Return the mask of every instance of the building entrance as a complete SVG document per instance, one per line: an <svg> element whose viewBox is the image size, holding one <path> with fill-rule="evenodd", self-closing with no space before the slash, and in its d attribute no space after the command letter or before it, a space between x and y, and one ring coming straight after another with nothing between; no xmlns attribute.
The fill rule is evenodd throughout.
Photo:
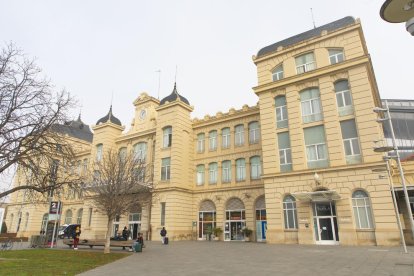
<svg viewBox="0 0 414 276"><path fill-rule="evenodd" d="M316 244L339 244L338 230L336 213L335 204L332 202L315 202L312 207L313 211L314 219L313 218L315 238Z"/></svg>

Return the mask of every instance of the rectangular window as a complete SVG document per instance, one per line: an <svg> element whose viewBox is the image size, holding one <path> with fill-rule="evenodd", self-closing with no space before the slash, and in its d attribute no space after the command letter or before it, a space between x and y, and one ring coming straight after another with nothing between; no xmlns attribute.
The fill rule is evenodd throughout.
<svg viewBox="0 0 414 276"><path fill-rule="evenodd" d="M260 179L261 175L261 163L260 158L259 156L255 156L250 159L251 175L250 174L251 179Z"/></svg>
<svg viewBox="0 0 414 276"><path fill-rule="evenodd" d="M217 149L217 131L211 131L209 134L209 150L212 151Z"/></svg>
<svg viewBox="0 0 414 276"><path fill-rule="evenodd" d="M279 149L280 165L280 171L283 172L287 172L292 170L292 164L291 149L290 145L289 132L284 132L282 133L278 133L278 145Z"/></svg>
<svg viewBox="0 0 414 276"><path fill-rule="evenodd" d="M197 152L200 153L204 152L204 144L205 134L203 133L197 135Z"/></svg>
<svg viewBox="0 0 414 276"><path fill-rule="evenodd" d="M237 159L236 162L236 181L244 181L246 176L245 169L245 159Z"/></svg>
<svg viewBox="0 0 414 276"><path fill-rule="evenodd" d="M170 158L164 158L162 159L161 170L161 180L170 180Z"/></svg>
<svg viewBox="0 0 414 276"><path fill-rule="evenodd" d="M102 144L98 144L96 147L96 161L99 162L102 160L103 149L103 145Z"/></svg>
<svg viewBox="0 0 414 276"><path fill-rule="evenodd" d="M328 166L328 157L327 148L325 140L325 132L323 126L315 126L317 127L304 128L304 135L306 148L307 160L308 168L320 168Z"/></svg>
<svg viewBox="0 0 414 276"><path fill-rule="evenodd" d="M353 108L351 94L347 80L343 80L336 82L334 86L335 88L336 97L338 109L338 112L340 116L344 116L349 115L353 113Z"/></svg>
<svg viewBox="0 0 414 276"><path fill-rule="evenodd" d="M275 100L276 114L277 128L283 128L288 127L288 120L287 109L286 100L285 96L277 96Z"/></svg>
<svg viewBox="0 0 414 276"><path fill-rule="evenodd" d="M331 64L335 64L343 61L344 59L343 51L338 49L330 49L329 52L329 56L330 62Z"/></svg>
<svg viewBox="0 0 414 276"><path fill-rule="evenodd" d="M210 163L209 166L209 183L212 184L216 184L217 182L217 163Z"/></svg>
<svg viewBox="0 0 414 276"><path fill-rule="evenodd" d="M166 204L165 202L161 202L161 218L160 222L161 226L165 226L165 220L166 208Z"/></svg>
<svg viewBox="0 0 414 276"><path fill-rule="evenodd" d="M302 55L295 58L297 74L300 74L316 69L316 65L313 53L307 53L309 54Z"/></svg>
<svg viewBox="0 0 414 276"><path fill-rule="evenodd" d="M239 125L235 127L235 144L236 146L240 146L244 144L244 127L243 125Z"/></svg>
<svg viewBox="0 0 414 276"><path fill-rule="evenodd" d="M92 223L93 208L89 208L88 219L88 226L90 227Z"/></svg>
<svg viewBox="0 0 414 276"><path fill-rule="evenodd" d="M303 123L307 123L317 121L319 121L323 119L321 104L320 102L319 89L315 88L311 88L313 89L308 89L300 93L302 116Z"/></svg>
<svg viewBox="0 0 414 276"><path fill-rule="evenodd" d="M171 127L167 127L163 129L163 148L166 148L171 147L172 143L172 129Z"/></svg>
<svg viewBox="0 0 414 276"><path fill-rule="evenodd" d="M231 182L231 161L226 160L228 161L222 161L222 182L225 183Z"/></svg>
<svg viewBox="0 0 414 276"><path fill-rule="evenodd" d="M205 174L205 169L204 165L198 165L197 168L197 185L202 185L204 184Z"/></svg>
<svg viewBox="0 0 414 276"><path fill-rule="evenodd" d="M281 79L283 79L284 76L283 65L278 65L280 66L277 66L274 70L272 74L272 79L273 81L277 81Z"/></svg>
<svg viewBox="0 0 414 276"><path fill-rule="evenodd" d="M355 120L351 119L353 120L340 121L342 136L344 145L345 155L347 163L348 164L360 163L361 161L361 154L359 145L359 141L356 128Z"/></svg>
<svg viewBox="0 0 414 276"><path fill-rule="evenodd" d="M222 130L222 147L223 149L231 147L230 146L230 128L225 128L223 129Z"/></svg>

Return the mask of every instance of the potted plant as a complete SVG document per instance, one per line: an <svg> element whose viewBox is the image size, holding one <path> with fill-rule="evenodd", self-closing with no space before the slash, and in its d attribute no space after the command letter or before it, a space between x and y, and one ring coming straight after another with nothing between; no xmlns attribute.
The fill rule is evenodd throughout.
<svg viewBox="0 0 414 276"><path fill-rule="evenodd" d="M250 241L250 235L251 235L253 231L247 227L243 227L242 230L241 230L245 238L245 241Z"/></svg>
<svg viewBox="0 0 414 276"><path fill-rule="evenodd" d="M219 227L214 227L212 230L214 236L214 240L219 240L221 235L223 232L223 230Z"/></svg>

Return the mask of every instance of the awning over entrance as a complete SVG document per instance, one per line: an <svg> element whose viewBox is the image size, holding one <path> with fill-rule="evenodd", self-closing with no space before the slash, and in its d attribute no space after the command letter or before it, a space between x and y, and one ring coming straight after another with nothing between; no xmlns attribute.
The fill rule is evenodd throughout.
<svg viewBox="0 0 414 276"><path fill-rule="evenodd" d="M314 202L321 201L326 201L339 200L340 196L336 191L332 190L328 190L328 191L305 192L300 192L291 194L299 201L310 201Z"/></svg>

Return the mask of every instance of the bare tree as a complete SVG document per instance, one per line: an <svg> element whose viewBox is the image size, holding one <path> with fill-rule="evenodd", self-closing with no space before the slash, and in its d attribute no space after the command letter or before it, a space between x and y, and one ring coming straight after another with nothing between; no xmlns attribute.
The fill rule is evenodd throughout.
<svg viewBox="0 0 414 276"><path fill-rule="evenodd" d="M58 169L63 164L71 164L75 157L75 149L58 127L67 121L67 115L70 109L74 106L75 102L66 91L55 92L49 80L41 76L41 70L33 60L29 60L14 44L11 43L0 49L0 176L4 176L6 172L18 169L18 173L27 177L19 186L9 187L0 193L0 199L18 190L24 190L46 194L63 188L68 185L75 186L81 182L79 178L75 180L72 175L58 174Z"/></svg>
<svg viewBox="0 0 414 276"><path fill-rule="evenodd" d="M153 191L152 174L151 169L145 165L144 161L131 154L122 151L118 153L113 150L108 150L100 161L95 161L94 166L94 170L91 177L92 182L86 190L94 204L108 219L107 226L106 239L104 253L110 253L110 240L112 223L116 216L124 215L132 208L138 204L144 205L150 203Z"/></svg>

